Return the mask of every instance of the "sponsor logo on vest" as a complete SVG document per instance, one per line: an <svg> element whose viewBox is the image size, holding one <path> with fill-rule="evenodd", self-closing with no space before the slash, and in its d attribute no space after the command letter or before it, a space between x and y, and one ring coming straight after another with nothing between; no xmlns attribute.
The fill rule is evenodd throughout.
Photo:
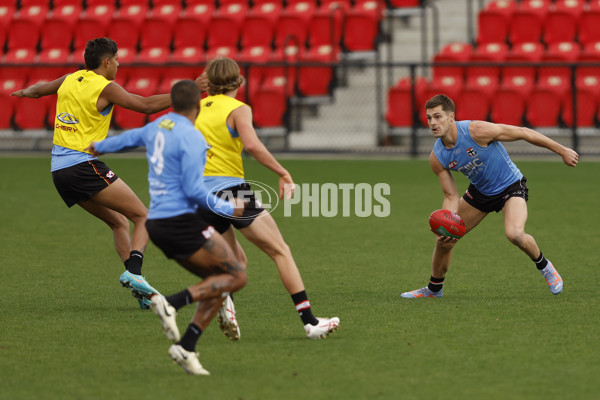
<svg viewBox="0 0 600 400"><path fill-rule="evenodd" d="M57 117L58 120L66 124L76 124L79 122L76 117L68 113L64 112L61 113L57 115Z"/></svg>

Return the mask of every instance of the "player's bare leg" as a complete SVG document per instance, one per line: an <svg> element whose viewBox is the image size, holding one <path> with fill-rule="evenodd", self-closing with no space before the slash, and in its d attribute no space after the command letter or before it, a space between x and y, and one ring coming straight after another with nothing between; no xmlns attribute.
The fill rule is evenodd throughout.
<svg viewBox="0 0 600 400"><path fill-rule="evenodd" d="M527 203L522 197L512 197L507 200L503 209L505 226L505 234L509 241L518 247L526 254L530 257L544 278L552 294L559 294L563 288L563 280L552 263L544 257L533 237L525 232L525 226L528 216Z"/></svg>
<svg viewBox="0 0 600 400"><path fill-rule="evenodd" d="M153 297L153 309L161 319L165 333L176 328L174 317L176 311L183 306L192 302L197 302L197 308L192 321L181 339L171 346L169 350L169 356L189 373L199 375L209 375L208 371L203 368L198 359L198 355L195 351L197 342L203 332L208 326L217 313L225 296L240 289L246 284L247 278L245 271L235 258L234 254L223 237L216 232L201 248L187 259L177 261L191 272L205 278L202 282L190 287L182 292L166 297L159 295ZM159 308L161 303L166 303L166 308ZM171 328L174 323L175 328Z"/></svg>
<svg viewBox="0 0 600 400"><path fill-rule="evenodd" d="M312 339L319 339L324 338L339 327L339 318L316 318L312 313L311 307L307 297L302 279L290 249L280 232L274 219L267 211L263 211L248 227L240 229L241 234L271 257L277 267L282 283L290 295L303 322L307 336Z"/></svg>
<svg viewBox="0 0 600 400"><path fill-rule="evenodd" d="M147 211L143 204L126 184L119 179L112 184L87 200L78 203L83 209L103 221L111 228L115 247L126 268L119 278L120 283L126 288L132 291L133 296L137 298L140 308L147 309L150 305L149 297L154 293L158 293L145 279L141 274L141 270L143 259L143 254L148 241L148 235L145 226ZM130 237L130 225L128 218L135 223L133 233ZM120 201L127 205L119 204Z"/></svg>
<svg viewBox="0 0 600 400"><path fill-rule="evenodd" d="M239 230L247 239L258 247L271 257L277 266L280 277L284 286L290 295L305 290L301 276L289 247L280 232L277 225L272 216L264 211L249 226Z"/></svg>

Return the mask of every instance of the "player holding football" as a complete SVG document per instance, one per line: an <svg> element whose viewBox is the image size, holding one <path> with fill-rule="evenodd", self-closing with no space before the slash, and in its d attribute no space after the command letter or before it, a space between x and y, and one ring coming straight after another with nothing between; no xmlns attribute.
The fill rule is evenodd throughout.
<svg viewBox="0 0 600 400"><path fill-rule="evenodd" d="M146 226L152 240L168 258L173 258L183 267L204 280L178 293L167 296L156 294L151 296L151 308L160 317L165 335L175 343L169 348L169 356L189 373L197 375L209 375L198 360L195 350L198 339L218 312L225 296L242 288L246 283L247 277L244 269L236 259L233 252L221 235L197 213L198 208L210 208L228 216L241 215L243 211L243 202L232 203L214 196L205 185L203 175L206 158L206 143L202 135L193 125L198 113L201 92L194 81L184 80L178 82L172 87L171 94L174 111L163 116L141 128L134 129L91 145L88 150L97 155L145 146L149 167L148 177L151 200ZM196 301L197 308L185 334L181 338L176 321L177 309Z"/></svg>
<svg viewBox="0 0 600 400"><path fill-rule="evenodd" d="M201 101L201 111L196 120L196 126L203 134L209 144L208 157L205 173L207 186L218 189L218 196L245 198L249 200L242 219L234 220L213 214L207 217L211 223L226 239L236 254L236 258L246 267L247 259L244 252L236 238L233 227L237 228L246 238L270 256L276 264L281 279L292 300L301 319L307 336L312 339L324 338L339 326L339 318L317 318L313 315L300 273L297 267L289 247L285 242L274 219L256 200L249 185L244 179L244 171L241 153L243 148L259 162L279 176L279 193L282 198L286 192L289 197L294 184L288 171L276 160L259 139L253 126L251 107L236 99L239 88L244 81L237 63L230 58L220 57L209 61L204 74L196 81L200 87L207 87L209 96ZM233 340L239 340L240 332L232 299L228 297L219 313L219 324L226 336Z"/></svg>
<svg viewBox="0 0 600 400"><path fill-rule="evenodd" d="M51 169L54 185L68 207L76 204L108 225L112 231L116 250L124 263L126 270L120 277L121 284L132 291L142 309L149 309L150 301L147 297L156 291L141 274L143 255L148 242L148 235L144 225L147 214L147 208L124 181L86 149L92 142L104 139L107 135L115 104L128 109L149 114L166 109L171 104L169 94L151 96L146 98L129 93L114 81L119 64L116 43L109 38L97 38L87 42L84 57L86 69L69 74L50 82L39 83L15 92L10 96L37 98L58 93L51 164ZM134 226L131 234L128 220L132 221Z"/></svg>
<svg viewBox="0 0 600 400"><path fill-rule="evenodd" d="M578 155L574 150L567 148L536 131L526 128L480 121L455 121L455 106L452 100L444 95L435 95L425 105L430 130L437 139L430 155L430 164L433 171L438 177L444 196L442 208L455 212L464 220L467 233L479 224L492 211L498 212L502 210L504 215L505 231L508 240L530 257L547 282L550 292L557 295L563 290L563 280L551 262L544 257L533 237L525 232L527 213L528 190L524 176L509 157L501 141L524 140L534 145L546 148L560 155L567 166L575 167L578 162ZM427 287L400 294L404 298L442 297L444 279L450 264L452 250L458 239L438 235L432 259L432 273L430 282ZM468 189L464 195L460 197L454 180L450 171L459 171L466 175L470 182Z"/></svg>

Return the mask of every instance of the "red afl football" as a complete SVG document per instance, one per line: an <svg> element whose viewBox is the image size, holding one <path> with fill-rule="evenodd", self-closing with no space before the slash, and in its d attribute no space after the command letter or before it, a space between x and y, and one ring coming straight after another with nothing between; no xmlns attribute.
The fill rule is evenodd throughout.
<svg viewBox="0 0 600 400"><path fill-rule="evenodd" d="M448 210L441 209L435 211L430 215L429 220L430 227L432 231L437 233L442 236L460 239L466 233L466 228L463 220L459 215Z"/></svg>

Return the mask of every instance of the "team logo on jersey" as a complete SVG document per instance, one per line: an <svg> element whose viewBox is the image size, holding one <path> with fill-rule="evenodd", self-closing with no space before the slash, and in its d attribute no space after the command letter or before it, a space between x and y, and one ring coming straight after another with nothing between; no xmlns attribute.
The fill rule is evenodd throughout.
<svg viewBox="0 0 600 400"><path fill-rule="evenodd" d="M115 175L113 171L111 170L110 170L106 173L106 177L109 178L109 179L114 177Z"/></svg>
<svg viewBox="0 0 600 400"><path fill-rule="evenodd" d="M456 167L458 164L459 163L455 160L451 162L448 165L448 169L452 169Z"/></svg>
<svg viewBox="0 0 600 400"><path fill-rule="evenodd" d="M466 151L469 156L470 157L472 158L477 156L477 152L471 147L466 150Z"/></svg>
<svg viewBox="0 0 600 400"><path fill-rule="evenodd" d="M205 105L205 107L209 107L213 104L212 100L211 102L207 102Z"/></svg>
<svg viewBox="0 0 600 400"><path fill-rule="evenodd" d="M66 124L76 124L79 122L76 117L68 113L64 112L61 113L57 115L57 117L58 120Z"/></svg>

